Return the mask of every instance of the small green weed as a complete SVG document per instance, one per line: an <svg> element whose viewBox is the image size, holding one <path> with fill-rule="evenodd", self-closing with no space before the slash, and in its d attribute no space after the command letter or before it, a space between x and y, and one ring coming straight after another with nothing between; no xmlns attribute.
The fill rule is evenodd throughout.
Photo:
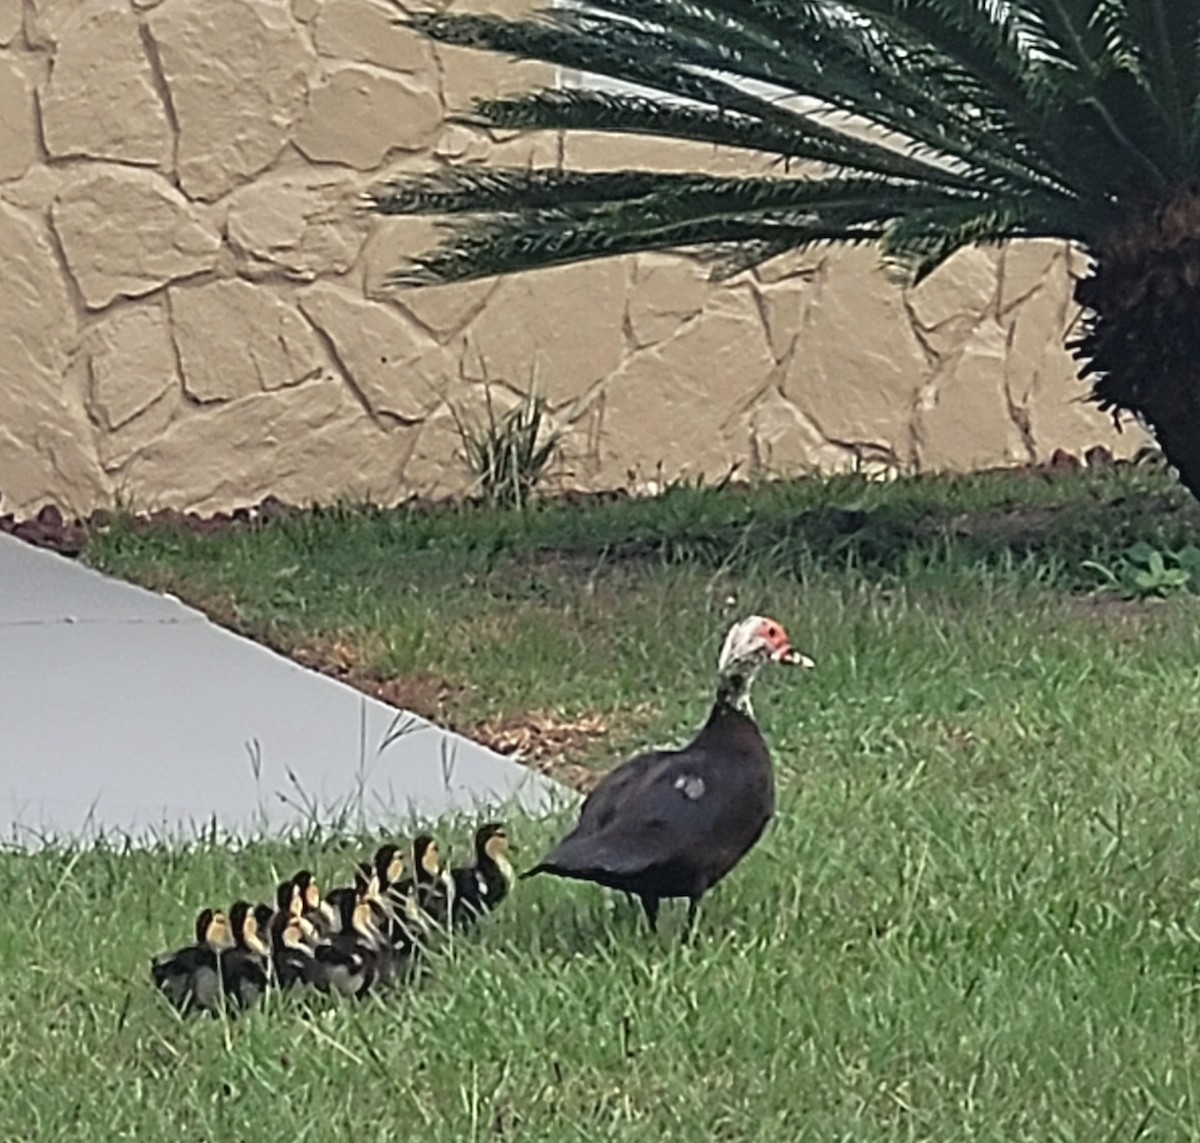
<svg viewBox="0 0 1200 1143"><path fill-rule="evenodd" d="M494 506L522 508L543 482L560 452L562 430L550 423L547 404L541 396L532 391L506 412L497 414L489 388L486 395L486 418L482 424L470 423L459 412L454 414L466 465L486 501Z"/></svg>
<svg viewBox="0 0 1200 1143"><path fill-rule="evenodd" d="M1084 560L1082 567L1097 573L1103 579L1102 590L1114 591L1129 599L1163 598L1183 591L1200 592L1200 547L1189 544L1175 551L1161 550L1146 542L1139 540L1110 565L1094 560Z"/></svg>

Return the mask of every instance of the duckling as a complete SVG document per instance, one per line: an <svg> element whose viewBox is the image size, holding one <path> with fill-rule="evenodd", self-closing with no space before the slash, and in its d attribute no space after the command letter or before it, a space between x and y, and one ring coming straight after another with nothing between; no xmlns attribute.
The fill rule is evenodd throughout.
<svg viewBox="0 0 1200 1143"><path fill-rule="evenodd" d="M404 861L401 848L393 844L386 844L379 847L373 857L372 861L376 872L380 880L381 888L385 891L392 885L398 882L402 879L404 871Z"/></svg>
<svg viewBox="0 0 1200 1143"><path fill-rule="evenodd" d="M267 962L271 953L260 932L257 911L249 901L239 900L231 908L228 915L235 946L220 956L220 984L227 999L234 1002L241 1008L248 1008L258 1001L268 984Z"/></svg>
<svg viewBox="0 0 1200 1143"><path fill-rule="evenodd" d="M475 835L474 844L475 858L473 864L453 869L454 895L452 906L452 916L456 927L465 928L477 921L482 914L496 908L509 893L515 880L515 873L509 857L517 848L510 843L504 823L492 822L480 826Z"/></svg>
<svg viewBox="0 0 1200 1143"><path fill-rule="evenodd" d="M151 973L154 984L178 1010L184 1013L196 1011L217 1011L221 1001L220 957L235 946L235 941L228 918L225 913L206 907L197 915L194 932L196 942L173 952L160 954L151 961Z"/></svg>
<svg viewBox="0 0 1200 1143"><path fill-rule="evenodd" d="M308 985L317 985L320 976L315 955L316 935L310 924L303 917L278 911L274 916L271 927L272 969L272 978L276 986L285 991Z"/></svg>
<svg viewBox="0 0 1200 1143"><path fill-rule="evenodd" d="M313 873L306 869L297 873L292 879L292 883L301 899L301 913L316 930L319 936L324 936L334 931L337 925L338 919L334 910L322 897Z"/></svg>
<svg viewBox="0 0 1200 1143"><path fill-rule="evenodd" d="M348 997L361 997L367 994L378 977L387 942L385 937L375 926L370 903L359 898L354 889L342 888L333 891L327 899L338 915L339 931L322 941L314 951L319 973L318 987Z"/></svg>
<svg viewBox="0 0 1200 1143"><path fill-rule="evenodd" d="M438 844L432 836L421 834L413 842L414 876L406 879L400 884L400 893L412 898L434 926L444 926L449 922L454 895L454 881L449 871L443 869Z"/></svg>
<svg viewBox="0 0 1200 1143"><path fill-rule="evenodd" d="M254 916L259 937L263 942L269 953L270 949L270 936L271 926L276 910L271 906L264 903L254 905Z"/></svg>

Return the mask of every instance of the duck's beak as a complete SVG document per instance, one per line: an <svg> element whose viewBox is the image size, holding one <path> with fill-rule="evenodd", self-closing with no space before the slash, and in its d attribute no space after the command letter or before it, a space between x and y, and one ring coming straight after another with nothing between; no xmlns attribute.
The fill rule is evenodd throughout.
<svg viewBox="0 0 1200 1143"><path fill-rule="evenodd" d="M795 666L811 670L816 665L814 660L794 648L789 647L776 653L774 657L776 662L786 665Z"/></svg>

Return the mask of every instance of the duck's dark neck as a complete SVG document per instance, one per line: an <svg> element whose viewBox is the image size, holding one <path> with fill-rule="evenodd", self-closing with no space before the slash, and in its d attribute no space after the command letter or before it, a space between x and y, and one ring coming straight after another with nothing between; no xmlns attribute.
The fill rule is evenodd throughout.
<svg viewBox="0 0 1200 1143"><path fill-rule="evenodd" d="M735 712L749 718L753 718L749 695L755 672L745 664L736 664L721 672L718 680L714 712Z"/></svg>

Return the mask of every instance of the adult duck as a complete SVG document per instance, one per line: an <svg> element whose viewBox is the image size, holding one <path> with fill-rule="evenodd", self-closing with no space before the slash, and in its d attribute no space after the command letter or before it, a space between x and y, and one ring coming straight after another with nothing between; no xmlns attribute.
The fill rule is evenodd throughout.
<svg viewBox="0 0 1200 1143"><path fill-rule="evenodd" d="M524 877L547 873L624 891L639 897L652 931L656 929L661 899L688 898L687 931L692 929L701 899L741 861L762 835L775 810L774 775L768 748L754 719L749 699L750 686L763 664L774 663L811 668L814 661L792 648L780 622L755 614L730 628L719 656L716 696L707 720L691 742L680 749L648 752L629 760L608 773L584 801L576 827Z"/></svg>

